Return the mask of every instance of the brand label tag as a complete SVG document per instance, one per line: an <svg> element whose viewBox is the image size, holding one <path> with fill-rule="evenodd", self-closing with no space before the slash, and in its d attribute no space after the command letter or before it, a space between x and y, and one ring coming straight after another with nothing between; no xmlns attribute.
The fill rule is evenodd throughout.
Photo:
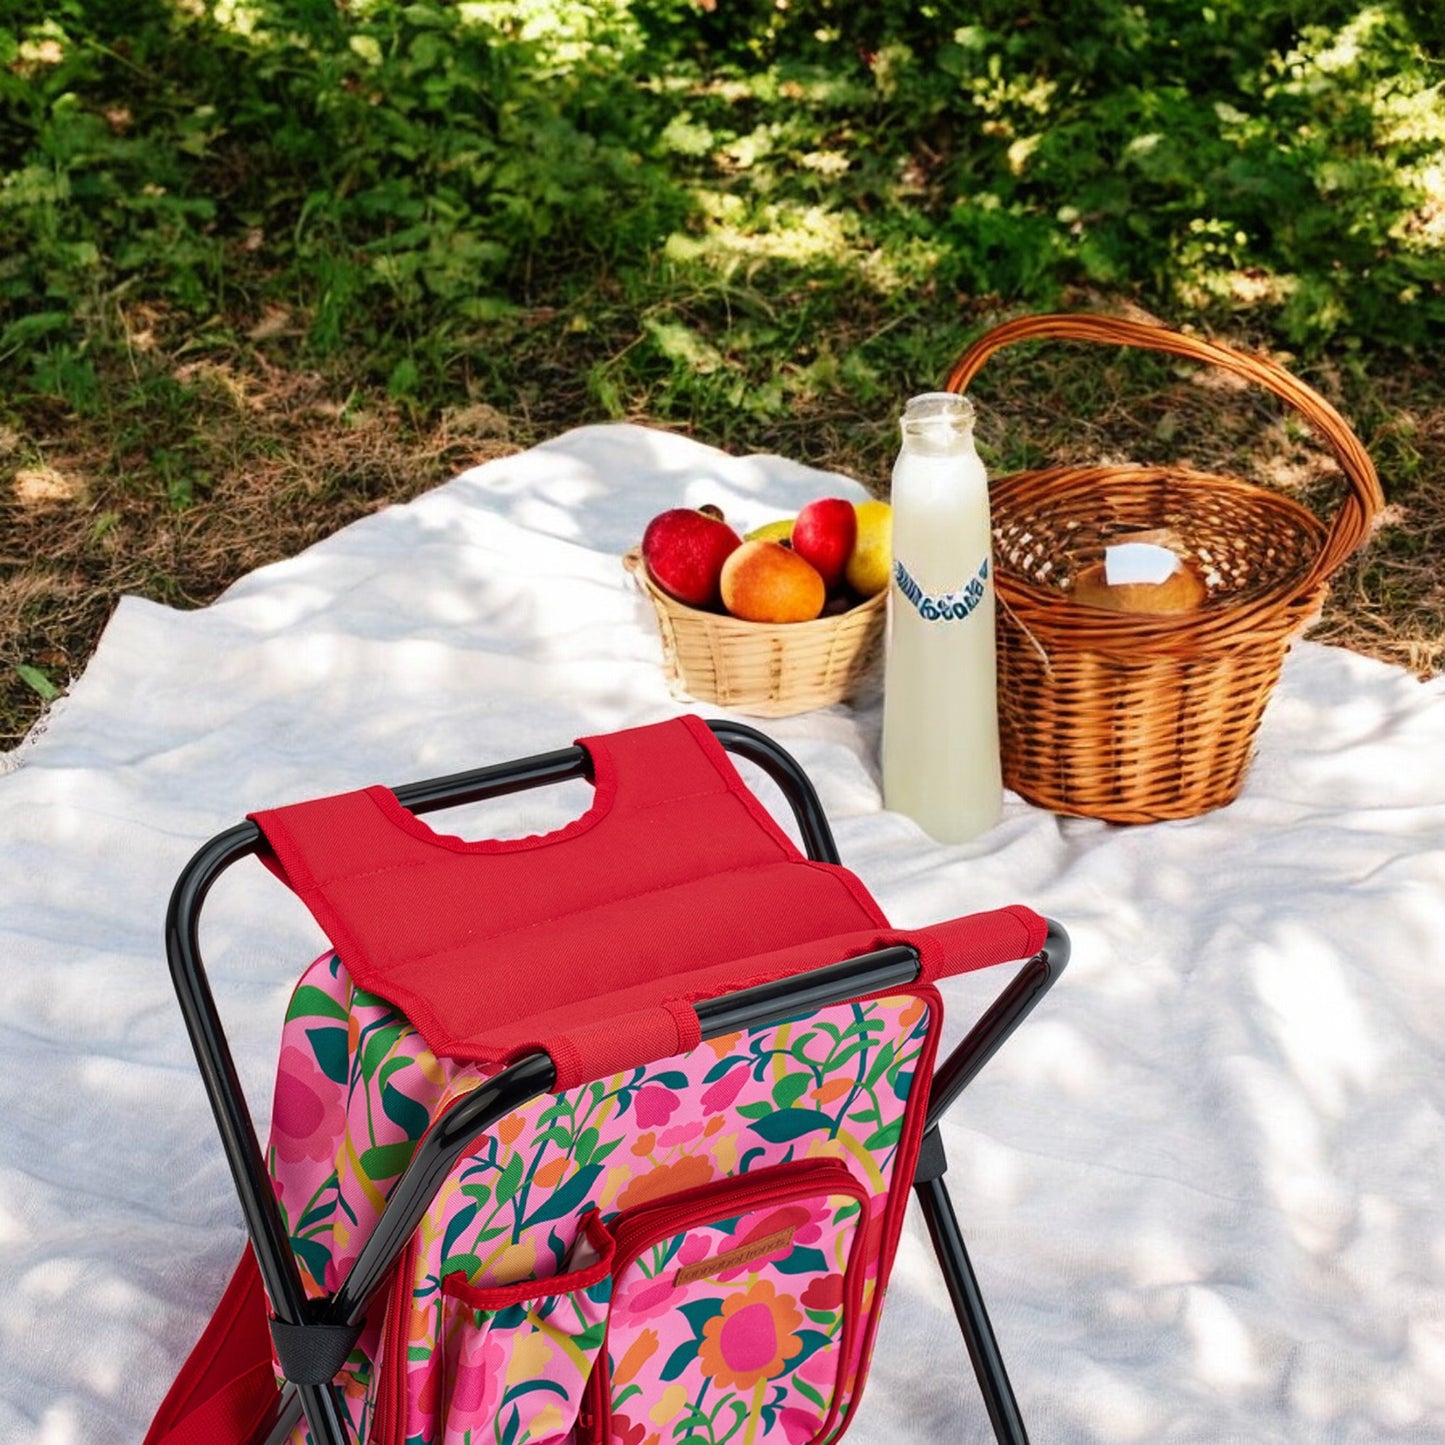
<svg viewBox="0 0 1445 1445"><path fill-rule="evenodd" d="M967 618L976 608L986 594L990 565L989 558L985 555L973 576L962 588L942 594L927 594L912 576L901 559L894 561L893 579L900 593L926 621L958 621Z"/></svg>
<svg viewBox="0 0 1445 1445"><path fill-rule="evenodd" d="M679 1270L674 1279L674 1287L681 1287L700 1279L706 1278L786 1249L791 1246L796 1226L789 1226L723 1254L696 1262Z"/></svg>

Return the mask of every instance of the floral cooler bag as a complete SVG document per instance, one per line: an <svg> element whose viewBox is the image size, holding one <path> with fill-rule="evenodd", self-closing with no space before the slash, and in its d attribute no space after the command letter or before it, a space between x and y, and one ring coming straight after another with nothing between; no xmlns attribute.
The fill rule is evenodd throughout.
<svg viewBox="0 0 1445 1445"><path fill-rule="evenodd" d="M286 809L259 815L277 870L312 909L335 944L304 972L285 1016L266 1162L307 1293L334 1292L381 1214L391 1187L440 1113L527 1048L546 1047L558 1064L558 1085L475 1138L435 1195L336 1382L349 1430L365 1445L820 1445L841 1437L857 1409L917 1157L942 1010L932 978L975 964L948 957L928 929L897 933L847 870L806 860L746 788L705 726L692 718L588 741L597 799L585 817L543 838L477 843L435 835L380 788L348 796L340 815ZM701 1039L685 1003L741 986L901 940L915 943L924 962L919 983L723 1037ZM604 1007L627 1008L644 975L671 987L646 1048L631 1023L610 1026ZM1041 920L1020 908L998 914L1022 958L1039 943ZM681 817L691 838L703 827L704 883L668 840ZM655 948L679 957L672 974L632 958ZM576 1007L577 969L608 972ZM452 978L471 977L470 994L438 1005ZM534 1010L503 1038L489 1020ZM506 965L478 989L478 956Z"/></svg>
<svg viewBox="0 0 1445 1445"><path fill-rule="evenodd" d="M372 1322L342 1380L349 1414L361 1438L382 1445L535 1445L566 1440L642 1445L829 1441L840 1435L860 1385L907 1193L889 1191L901 1156L911 1162L922 1116L908 1105L916 1072L927 1080L934 1011L925 995L905 994L831 1008L789 1023L713 1040L691 1053L537 1100L481 1137L446 1183L399 1264L383 1316ZM321 1295L335 1286L433 1112L482 1076L441 1065L397 1012L356 988L334 955L310 969L290 1008L268 1159L306 1281Z"/></svg>

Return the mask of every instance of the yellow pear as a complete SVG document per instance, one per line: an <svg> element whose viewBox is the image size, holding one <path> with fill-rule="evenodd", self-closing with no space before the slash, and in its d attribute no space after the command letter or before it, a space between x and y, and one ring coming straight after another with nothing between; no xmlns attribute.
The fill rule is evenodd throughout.
<svg viewBox="0 0 1445 1445"><path fill-rule="evenodd" d="M784 518L768 522L746 533L744 537L744 541L765 540L782 542L791 538L794 522L794 518Z"/></svg>
<svg viewBox="0 0 1445 1445"><path fill-rule="evenodd" d="M863 597L871 597L888 586L892 566L891 537L892 517L890 503L875 499L854 504L857 515L857 538L845 570L845 580L851 589Z"/></svg>

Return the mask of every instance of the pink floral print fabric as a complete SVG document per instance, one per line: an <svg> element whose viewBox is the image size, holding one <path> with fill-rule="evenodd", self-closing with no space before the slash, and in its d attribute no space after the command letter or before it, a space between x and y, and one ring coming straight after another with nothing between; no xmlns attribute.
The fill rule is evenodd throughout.
<svg viewBox="0 0 1445 1445"><path fill-rule="evenodd" d="M850 1330L858 1317L844 1303L861 1292L867 1239L866 1192L848 1168L834 1158L768 1167L619 1217L612 1225L616 1244L614 1300L607 1330L607 1350L595 1376L593 1396L601 1439L620 1442L792 1440L820 1440L840 1403Z"/></svg>
<svg viewBox="0 0 1445 1445"><path fill-rule="evenodd" d="M376 1309L339 1382L351 1429L368 1445L561 1445L824 1445L841 1435L859 1387L876 1320L878 1277L902 1216L889 1191L896 1160L925 1097L935 1015L926 991L831 1007L777 1024L705 1042L690 1054L535 1100L480 1137L443 1185L400 1263L387 1310ZM322 1296L340 1283L432 1118L483 1080L477 1069L434 1058L413 1028L386 1003L356 988L331 954L311 965L293 997L282 1039L268 1161L307 1291ZM529 1298L491 1297L485 1292L521 1288Z"/></svg>

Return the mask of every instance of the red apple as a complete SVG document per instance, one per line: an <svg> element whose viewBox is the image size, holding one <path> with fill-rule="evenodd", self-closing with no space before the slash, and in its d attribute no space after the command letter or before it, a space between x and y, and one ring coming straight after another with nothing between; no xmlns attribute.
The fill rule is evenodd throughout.
<svg viewBox="0 0 1445 1445"><path fill-rule="evenodd" d="M656 585L680 601L697 608L720 606L720 580L723 562L742 542L738 534L718 515L692 508L674 508L654 516L645 530L641 549L644 562Z"/></svg>
<svg viewBox="0 0 1445 1445"><path fill-rule="evenodd" d="M840 586L857 538L857 514L852 503L841 498L820 498L809 503L799 511L793 526L791 540L793 549L813 566L823 578L828 591L832 593Z"/></svg>

